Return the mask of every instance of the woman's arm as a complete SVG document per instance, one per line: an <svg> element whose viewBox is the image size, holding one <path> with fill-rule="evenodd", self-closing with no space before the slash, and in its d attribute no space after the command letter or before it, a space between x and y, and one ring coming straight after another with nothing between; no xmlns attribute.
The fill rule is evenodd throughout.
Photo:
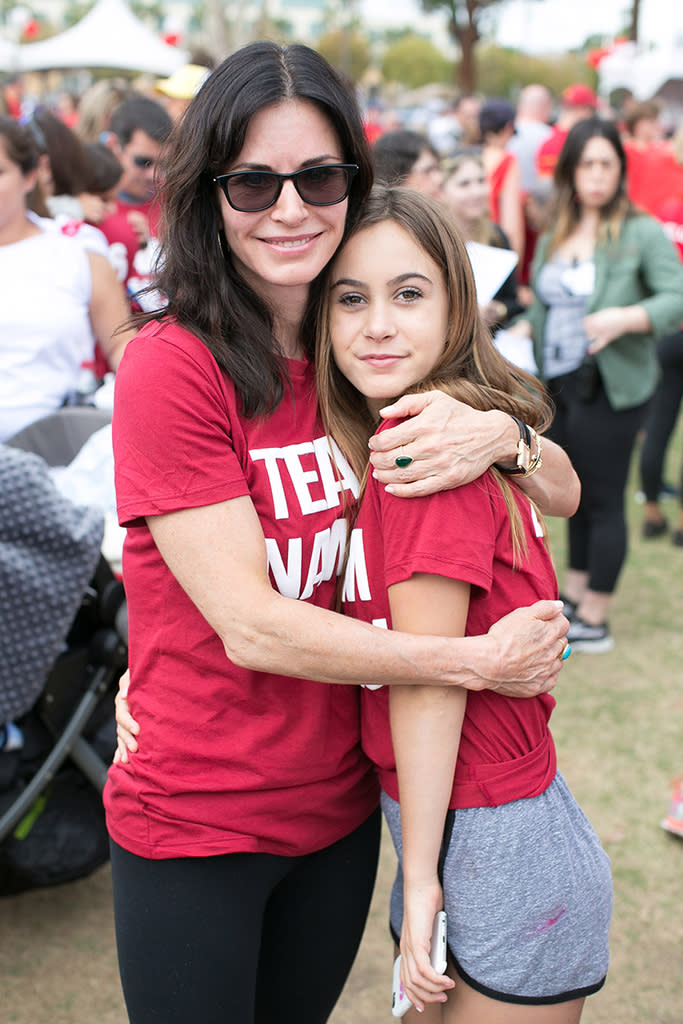
<svg viewBox="0 0 683 1024"><path fill-rule="evenodd" d="M273 590L268 577L265 544L261 527L250 499L242 497L218 504L148 518L148 524L160 553L182 587L220 637L231 660L243 667L332 683L424 683L453 685L473 689L494 689L511 697L532 697L555 686L561 667L568 622L561 613L561 601L544 601L513 611L495 624L485 636L452 639L446 636L421 637L393 630L389 631L281 595ZM117 703L118 760L128 762L128 754L137 751L138 725L129 713L127 695L129 676L126 672L121 680Z"/></svg>
<svg viewBox="0 0 683 1024"><path fill-rule="evenodd" d="M515 466L519 429L511 417L500 411L479 412L439 391L404 396L381 412L385 418L412 417L404 422L373 436L369 441L374 474L394 494L400 497L419 496L462 485L479 477L494 463ZM517 477L516 482L546 515L569 517L577 510L580 494L579 480L565 451L549 440L543 439L543 467L530 478ZM403 470L396 467L395 459L407 446L414 462Z"/></svg>
<svg viewBox="0 0 683 1024"><path fill-rule="evenodd" d="M530 609L519 609L494 626L487 636L455 639L434 636L430 639L384 630L279 594L272 588L268 575L266 549L260 522L250 499L245 497L148 518L148 525L160 553L174 576L223 642L228 657L240 667L332 683L423 683L456 685L474 688L500 688L514 680L528 683L519 689L505 687L521 696L531 696L555 684L568 623L557 611L559 602L541 602Z"/></svg>
<svg viewBox="0 0 683 1024"><path fill-rule="evenodd" d="M93 332L113 370L117 369L127 343L136 333L134 328L118 333L118 328L129 318L130 314L123 289L111 265L104 255L97 253L87 252L91 273L92 288L89 313Z"/></svg>
<svg viewBox="0 0 683 1024"><path fill-rule="evenodd" d="M404 914L401 938L402 980L407 995L419 1010L427 1002L445 1001L445 991L454 986L450 978L435 973L429 960L433 915L444 906L438 874L438 860L452 787L467 696L464 690L419 686L391 687L390 698L391 730L398 775L402 832L402 863L404 879ZM469 584L441 577L420 574L388 588L392 620L395 628L420 634L436 630L446 635L463 636L469 602Z"/></svg>

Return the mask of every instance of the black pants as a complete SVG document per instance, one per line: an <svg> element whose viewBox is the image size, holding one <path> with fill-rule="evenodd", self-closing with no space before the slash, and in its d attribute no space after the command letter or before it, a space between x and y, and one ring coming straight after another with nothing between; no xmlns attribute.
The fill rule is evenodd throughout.
<svg viewBox="0 0 683 1024"><path fill-rule="evenodd" d="M154 861L136 856L111 843L118 956L126 1004L131 1024L322 1024L328 1019L350 971L363 932L375 879L380 833L379 810L354 833L320 852L297 858L248 853Z"/></svg>
<svg viewBox="0 0 683 1024"><path fill-rule="evenodd" d="M569 522L569 569L588 573L589 589L602 593L613 593L625 560L627 548L627 532L624 508L624 495L635 438L644 418L647 403L626 410L616 411L610 406L601 381L592 400L582 402L577 393L577 378L574 372L548 381L548 390L556 406L556 414L548 436L566 449L581 482L581 497L578 510Z"/></svg>
<svg viewBox="0 0 683 1024"><path fill-rule="evenodd" d="M661 368L660 382L648 409L645 425L646 435L641 451L640 468L642 486L647 502L657 502L661 488L664 461L668 445L676 424L683 399L683 331L663 337L658 343L657 350ZM683 496L683 476L682 472L681 485Z"/></svg>

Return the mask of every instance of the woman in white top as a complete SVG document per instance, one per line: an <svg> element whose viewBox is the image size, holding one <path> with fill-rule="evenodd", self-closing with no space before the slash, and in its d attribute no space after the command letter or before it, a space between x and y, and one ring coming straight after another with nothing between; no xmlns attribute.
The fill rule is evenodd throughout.
<svg viewBox="0 0 683 1024"><path fill-rule="evenodd" d="M104 257L87 251L27 210L27 197L35 189L39 155L29 130L4 115L0 119L0 276L3 298L0 308L0 442L8 439L29 424L59 408L77 387L82 364L93 359L95 339L99 342L113 368L117 367L131 332L115 333L127 316L126 302L111 265Z"/></svg>

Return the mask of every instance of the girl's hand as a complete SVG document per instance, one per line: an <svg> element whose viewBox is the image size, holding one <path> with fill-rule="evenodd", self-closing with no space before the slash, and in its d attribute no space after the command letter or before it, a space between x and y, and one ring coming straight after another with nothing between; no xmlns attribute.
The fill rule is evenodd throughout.
<svg viewBox="0 0 683 1024"><path fill-rule="evenodd" d="M513 448L511 440L517 429L509 416L498 411L486 412L475 410L440 391L412 395L406 395L380 412L386 418L411 418L369 439L374 476L386 485L389 492L401 497L423 496L465 484L481 476L492 463L506 459ZM409 456L413 461L405 468L396 467L396 456Z"/></svg>
<svg viewBox="0 0 683 1024"><path fill-rule="evenodd" d="M129 763L129 753L135 753L138 749L138 744L135 737L139 734L139 724L131 717L128 705L128 691L130 679L130 674L128 668L119 681L119 690L115 699L117 731L117 747L113 759L114 763Z"/></svg>
<svg viewBox="0 0 683 1024"><path fill-rule="evenodd" d="M446 975L438 974L430 964L430 947L434 916L443 906L442 892L437 878L427 884L410 886L406 884L404 895L404 914L400 947L402 956L401 965L401 981L408 997L417 1009L423 1011L425 1003L446 1002L448 990L454 987L454 981Z"/></svg>

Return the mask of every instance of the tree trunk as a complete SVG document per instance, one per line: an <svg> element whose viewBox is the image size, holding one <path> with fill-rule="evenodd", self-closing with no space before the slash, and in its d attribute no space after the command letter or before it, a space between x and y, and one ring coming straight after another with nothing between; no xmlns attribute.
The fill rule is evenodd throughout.
<svg viewBox="0 0 683 1024"><path fill-rule="evenodd" d="M631 17L631 22L629 30L629 39L635 43L638 43L639 32L640 0L632 0Z"/></svg>

